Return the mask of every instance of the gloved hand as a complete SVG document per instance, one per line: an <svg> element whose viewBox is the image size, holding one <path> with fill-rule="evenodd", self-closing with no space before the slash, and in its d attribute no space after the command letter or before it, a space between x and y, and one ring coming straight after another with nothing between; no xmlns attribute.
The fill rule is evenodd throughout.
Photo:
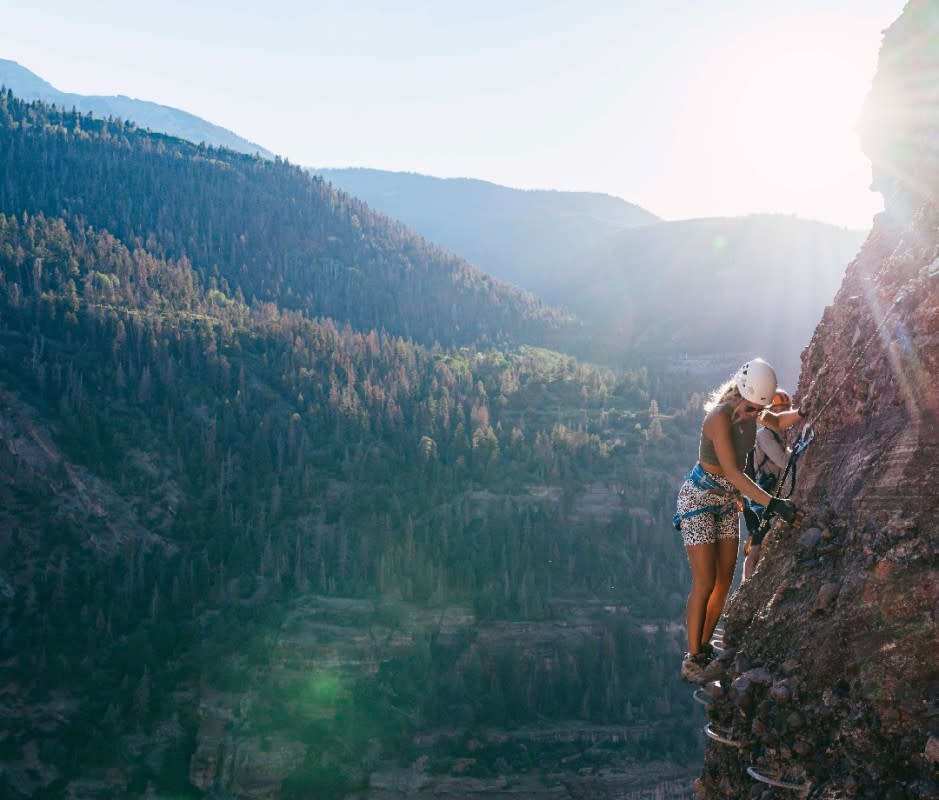
<svg viewBox="0 0 939 800"><path fill-rule="evenodd" d="M767 506L767 513L777 515L789 524L798 526L801 521L803 514L791 500L786 500L774 497Z"/></svg>

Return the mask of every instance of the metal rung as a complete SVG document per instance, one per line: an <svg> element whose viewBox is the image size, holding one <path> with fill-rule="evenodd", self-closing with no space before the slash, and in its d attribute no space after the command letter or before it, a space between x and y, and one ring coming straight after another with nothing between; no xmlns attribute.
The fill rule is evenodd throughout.
<svg viewBox="0 0 939 800"><path fill-rule="evenodd" d="M706 693L703 688L698 688L693 693L694 700L700 704L706 706L710 706L714 702L712 697Z"/></svg>
<svg viewBox="0 0 939 800"><path fill-rule="evenodd" d="M740 748L744 748L748 746L748 743L734 740L729 738L725 734L728 732L724 731L719 732L713 728L712 723L708 723L704 728L705 734L711 739L725 745Z"/></svg>
<svg viewBox="0 0 939 800"><path fill-rule="evenodd" d="M780 780L763 774L759 772L752 766L747 766L747 773L754 779L772 786L784 789L801 792L800 794L807 795L811 787L811 782L795 783Z"/></svg>

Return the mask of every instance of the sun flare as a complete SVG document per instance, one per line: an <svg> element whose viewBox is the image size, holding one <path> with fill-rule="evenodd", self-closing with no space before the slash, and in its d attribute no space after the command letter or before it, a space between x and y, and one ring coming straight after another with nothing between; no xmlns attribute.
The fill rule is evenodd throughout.
<svg viewBox="0 0 939 800"><path fill-rule="evenodd" d="M816 51L795 51L778 55L772 60L755 64L746 76L739 99L734 129L740 154L762 180L783 189L805 189L820 188L835 175L848 175L854 167L860 147L856 140L855 127L864 92L848 65L828 52Z"/></svg>
<svg viewBox="0 0 939 800"><path fill-rule="evenodd" d="M871 166L861 147L858 131L859 117L872 80L879 43L858 20L822 14L780 18L730 40L699 65L685 95L663 186L681 176L685 182L706 189L710 215L733 215L758 212L782 212L839 224L872 218L883 206L880 196L870 191ZM685 216L701 215L689 202Z"/></svg>

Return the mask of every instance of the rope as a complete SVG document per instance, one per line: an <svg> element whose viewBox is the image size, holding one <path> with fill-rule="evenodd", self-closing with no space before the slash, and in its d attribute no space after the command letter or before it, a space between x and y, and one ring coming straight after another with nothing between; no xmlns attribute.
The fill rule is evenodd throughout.
<svg viewBox="0 0 939 800"><path fill-rule="evenodd" d="M778 493L773 495L774 499L781 499L788 500L794 492L797 474L797 460L814 439L814 431L810 424L805 424L788 460L786 468L777 485ZM771 517L767 514L768 506L766 506L760 514L758 532L765 535L769 528ZM782 490L791 471L791 477L789 491L784 496Z"/></svg>
<svg viewBox="0 0 939 800"><path fill-rule="evenodd" d="M778 484L779 493L774 495L775 499L789 499L794 491L796 482L798 458L814 438L814 426L835 399L842 388L861 362L869 348L877 338L890 317L894 309L905 296L902 292L894 300L883 315L881 320L851 365L846 371L843 378L833 391L828 392L828 398L810 420L805 423L782 476ZM764 535L769 525L765 508L761 515L759 529ZM788 493L783 495L782 490L791 471L792 475ZM824 370L826 363L820 372Z"/></svg>
<svg viewBox="0 0 939 800"><path fill-rule="evenodd" d="M780 494L774 495L781 499L789 499L794 491L796 479L797 464L798 459L808 446L814 439L814 431L811 424L806 424L803 428L798 439L793 448L787 463L786 468L778 484ZM782 493L782 487L784 487L790 472L792 473L789 490L783 497Z"/></svg>
<svg viewBox="0 0 939 800"><path fill-rule="evenodd" d="M889 318L894 309L905 296L902 292L894 300L883 316L882 320L877 326L872 334L855 360L846 372L843 378L834 391L830 392L827 400L806 425L806 427L813 427L818 420L827 409L863 358L870 346L877 337Z"/></svg>

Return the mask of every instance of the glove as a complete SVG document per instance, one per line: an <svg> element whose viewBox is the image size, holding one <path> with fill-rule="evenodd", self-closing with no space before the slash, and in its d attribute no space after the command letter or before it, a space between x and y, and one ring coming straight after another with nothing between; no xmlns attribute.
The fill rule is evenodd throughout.
<svg viewBox="0 0 939 800"><path fill-rule="evenodd" d="M790 525L796 524L802 518L802 513L792 501L774 497L767 506L767 513L777 515Z"/></svg>

